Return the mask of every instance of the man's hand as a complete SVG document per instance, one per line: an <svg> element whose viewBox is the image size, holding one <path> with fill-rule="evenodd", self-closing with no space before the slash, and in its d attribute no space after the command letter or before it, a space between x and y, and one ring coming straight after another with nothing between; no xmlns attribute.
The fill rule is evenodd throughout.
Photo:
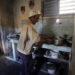
<svg viewBox="0 0 75 75"><path fill-rule="evenodd" d="M49 44L53 42L53 40L51 39L44 39L46 40L41 40L41 41L34 43L37 45L43 45L41 44L45 43Z"/></svg>
<svg viewBox="0 0 75 75"><path fill-rule="evenodd" d="M41 45L46 42L44 41L46 40L41 40L41 41L34 43L37 45Z"/></svg>

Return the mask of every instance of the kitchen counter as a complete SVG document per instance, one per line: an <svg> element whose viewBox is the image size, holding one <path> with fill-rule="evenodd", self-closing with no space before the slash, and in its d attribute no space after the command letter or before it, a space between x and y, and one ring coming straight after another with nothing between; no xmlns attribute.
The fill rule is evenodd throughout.
<svg viewBox="0 0 75 75"><path fill-rule="evenodd" d="M57 46L50 44L44 44L43 43L42 48L51 49L57 52L62 51L67 52L71 52L71 47L63 46Z"/></svg>
<svg viewBox="0 0 75 75"><path fill-rule="evenodd" d="M57 52L62 51L67 52L71 52L71 47L61 46L56 46L52 44L44 44L43 43L42 48L51 49ZM13 60L16 61L16 54L15 47L15 43L18 44L18 40L16 39L10 38L10 40L9 40L12 44L12 50L13 56Z"/></svg>

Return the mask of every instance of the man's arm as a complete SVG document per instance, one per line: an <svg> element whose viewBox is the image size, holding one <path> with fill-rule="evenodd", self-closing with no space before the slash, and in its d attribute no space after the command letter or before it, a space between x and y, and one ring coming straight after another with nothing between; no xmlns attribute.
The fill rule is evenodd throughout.
<svg viewBox="0 0 75 75"><path fill-rule="evenodd" d="M33 27L30 27L29 30L29 34L31 43L34 44L40 41L40 36L39 35Z"/></svg>

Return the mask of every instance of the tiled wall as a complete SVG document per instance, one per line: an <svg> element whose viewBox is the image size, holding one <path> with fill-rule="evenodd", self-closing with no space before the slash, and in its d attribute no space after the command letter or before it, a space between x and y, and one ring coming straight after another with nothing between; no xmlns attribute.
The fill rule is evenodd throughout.
<svg viewBox="0 0 75 75"><path fill-rule="evenodd" d="M54 19L46 19L42 20L35 25L35 28L39 34L43 34L48 35L50 36L54 34L54 35L58 36L62 36L62 35L66 34L70 36L73 36L74 23L74 19L73 15L69 15L72 17L70 18L66 17L68 18L61 18L59 23L56 23L56 21L57 19L52 18ZM41 23L42 23L42 24L41 25ZM60 25L60 23L61 23L61 24Z"/></svg>

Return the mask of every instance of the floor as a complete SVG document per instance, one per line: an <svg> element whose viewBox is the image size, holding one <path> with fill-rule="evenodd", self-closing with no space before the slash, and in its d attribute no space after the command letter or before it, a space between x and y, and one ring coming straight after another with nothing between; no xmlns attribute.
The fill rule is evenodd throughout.
<svg viewBox="0 0 75 75"><path fill-rule="evenodd" d="M19 75L20 70L21 68L20 69L21 65L12 61L5 58L6 57L1 57L0 60L0 75Z"/></svg>
<svg viewBox="0 0 75 75"><path fill-rule="evenodd" d="M21 65L17 63L10 60L9 60L3 56L1 56L0 59L0 75L19 75L21 69ZM47 75L47 74L40 72L39 71L38 75Z"/></svg>
<svg viewBox="0 0 75 75"><path fill-rule="evenodd" d="M20 75L21 68L21 64L18 63L10 60L6 58L0 53L0 75ZM42 72L38 72L38 74L36 73L32 75L50 75ZM62 75L64 75L63 73ZM58 74L57 73L57 75L58 75ZM66 75L67 75L67 74L66 73Z"/></svg>

